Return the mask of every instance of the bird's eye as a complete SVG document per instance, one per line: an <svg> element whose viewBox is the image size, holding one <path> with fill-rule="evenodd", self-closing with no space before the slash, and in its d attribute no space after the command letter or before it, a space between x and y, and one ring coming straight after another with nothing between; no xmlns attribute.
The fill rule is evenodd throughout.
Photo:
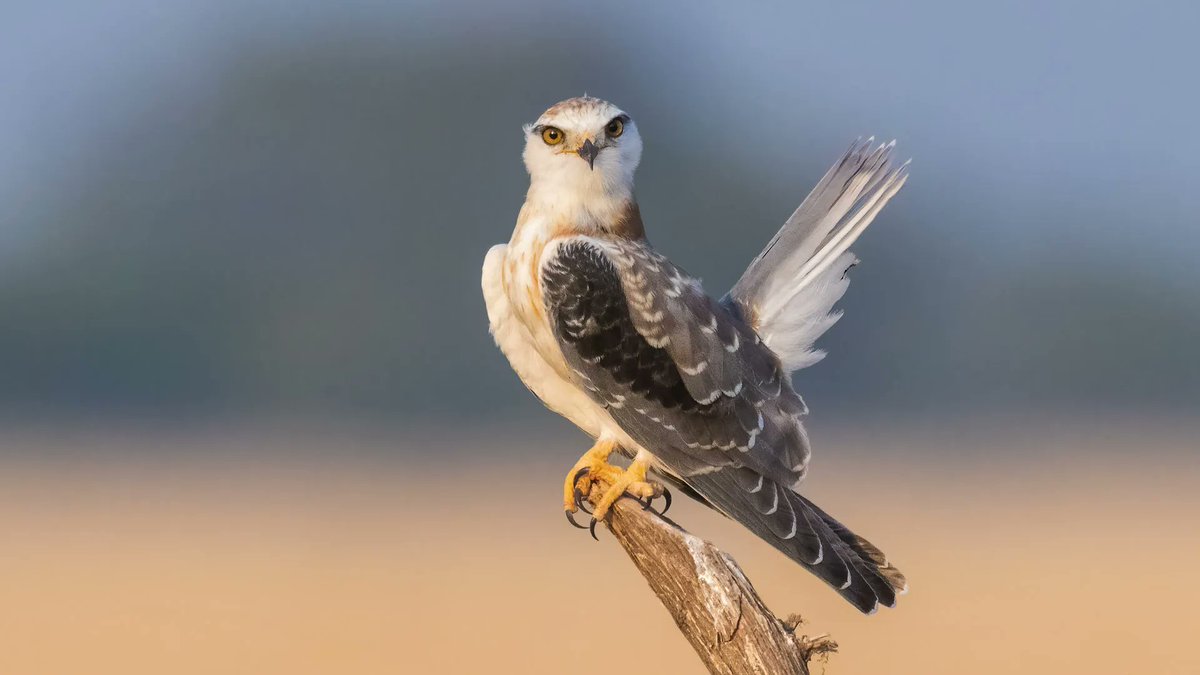
<svg viewBox="0 0 1200 675"><path fill-rule="evenodd" d="M606 134L611 138L617 138L624 132L624 123L619 117L613 119L606 125L605 130Z"/></svg>
<svg viewBox="0 0 1200 675"><path fill-rule="evenodd" d="M559 144L564 140L565 136L561 130L557 128L548 126L543 129L541 135L543 140L546 144L551 146Z"/></svg>

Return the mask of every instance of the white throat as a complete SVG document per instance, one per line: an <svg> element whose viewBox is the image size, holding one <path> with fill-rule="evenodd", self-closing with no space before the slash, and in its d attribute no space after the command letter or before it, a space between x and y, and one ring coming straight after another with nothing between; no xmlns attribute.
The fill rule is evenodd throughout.
<svg viewBox="0 0 1200 675"><path fill-rule="evenodd" d="M572 171L554 173L533 178L526 196L526 208L551 221L568 223L580 229L603 229L610 226L622 216L633 198L633 191L631 183L604 180L603 176L584 168L587 173Z"/></svg>

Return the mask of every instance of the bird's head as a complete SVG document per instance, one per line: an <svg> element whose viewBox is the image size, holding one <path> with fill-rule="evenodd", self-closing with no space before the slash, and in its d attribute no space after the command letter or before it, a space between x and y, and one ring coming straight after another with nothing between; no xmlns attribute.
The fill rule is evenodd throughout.
<svg viewBox="0 0 1200 675"><path fill-rule="evenodd" d="M586 96L561 101L545 111L534 124L524 126L526 141L523 157L532 182L568 189L589 190L599 189L608 194L631 193L634 173L640 161L642 149L642 141L635 124L629 116L611 103Z"/></svg>

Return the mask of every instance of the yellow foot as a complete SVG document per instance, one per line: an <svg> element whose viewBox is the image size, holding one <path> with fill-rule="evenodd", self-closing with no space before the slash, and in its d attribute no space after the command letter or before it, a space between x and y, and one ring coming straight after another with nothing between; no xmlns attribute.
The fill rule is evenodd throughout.
<svg viewBox="0 0 1200 675"><path fill-rule="evenodd" d="M647 480L646 476L649 465L649 458L639 454L627 469L623 470L608 463L607 459L616 447L612 442L601 441L581 457L569 473L564 485L564 506L568 520L572 525L582 528L572 516L590 496L593 485L599 484L604 490L596 502L588 528L594 539L596 523L604 519L617 499L628 494L640 502L648 509L655 498L664 497L666 501L662 513L666 512L671 503L670 493L659 483Z"/></svg>
<svg viewBox="0 0 1200 675"><path fill-rule="evenodd" d="M571 514L577 511L590 492L593 481L603 481L609 483L615 482L621 473L621 469L608 463L608 458L617 447L615 443L608 441L599 441L583 455L567 474L564 485L564 507L571 521Z"/></svg>

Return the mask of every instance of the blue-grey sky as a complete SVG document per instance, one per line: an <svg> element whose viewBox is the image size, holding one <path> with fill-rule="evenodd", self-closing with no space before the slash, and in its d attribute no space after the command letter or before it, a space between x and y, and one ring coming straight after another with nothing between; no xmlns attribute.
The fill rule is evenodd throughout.
<svg viewBox="0 0 1200 675"><path fill-rule="evenodd" d="M865 132L898 137L916 160L918 180L939 180L945 193L966 208L978 189L1013 195L1013 222L1008 230L974 234L1018 252L1044 237L1038 214L1025 212L1022 198L1089 200L1080 208L1128 214L1128 230L1098 232L1081 222L1063 233L1085 248L1128 248L1128 256L1196 254L1200 192L1192 188L1200 166L1200 141L1194 131L1200 88L1194 86L1200 11L1194 3L1028 2L976 3L936 0L895 3L795 3L781 10L722 3L469 3L435 2L124 1L107 2L5 2L0 57L0 185L4 231L20 230L20 206L71 173L105 134L127 131L126 120L155 99L197 98L197 89L218 76L239 44L268 43L307 31L338 39L340 25L353 32L371 30L401 42L533 40L577 36L582 64L597 41L618 41L632 65L660 78L659 86L689 100L697 115L723 119L709 129L729 149L783 164L797 151L831 155L851 136ZM798 147L785 141L798 111L828 127L805 135L829 140L825 147ZM747 126L761 129L747 142Z"/></svg>
<svg viewBox="0 0 1200 675"><path fill-rule="evenodd" d="M1200 8L1186 3L1011 2L795 3L772 9L713 2L339 2L254 0L63 2L7 2L0 11L0 301L0 310L19 317L0 330L0 397L72 406L121 401L240 406L285 401L423 411L458 406L528 406L485 334L476 276L486 246L507 239L523 188L519 128L556 100L586 92L613 100L635 116L647 142L638 193L652 241L720 294L851 138L870 134L899 140L899 153L913 158L912 179L856 249L864 261L844 305L848 315L825 339L831 358L801 377L816 402L881 400L930 407L964 401L974 407L1035 402L1182 405L1200 395L1200 373L1191 346L1200 335L1199 141L1194 132L1200 89L1194 85ZM420 293L433 278L440 294Z"/></svg>

